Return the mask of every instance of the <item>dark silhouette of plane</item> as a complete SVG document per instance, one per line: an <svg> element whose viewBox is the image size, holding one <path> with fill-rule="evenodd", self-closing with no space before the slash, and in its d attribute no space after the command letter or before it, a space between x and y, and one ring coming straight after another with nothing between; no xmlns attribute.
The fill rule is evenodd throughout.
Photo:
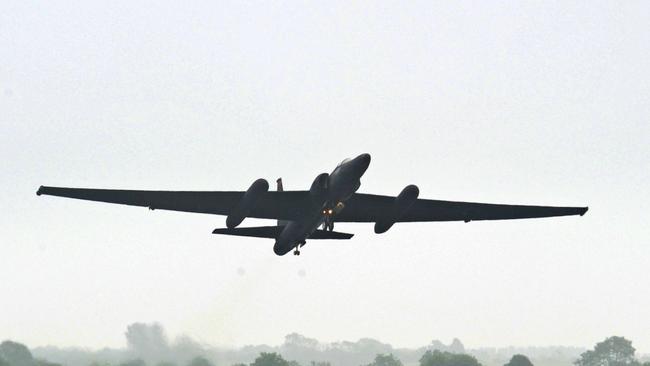
<svg viewBox="0 0 650 366"><path fill-rule="evenodd" d="M49 195L104 202L147 207L152 210L157 209L227 215L226 228L215 229L213 233L239 236L258 237L275 239L274 252L278 255L283 255L293 250L295 255L300 255L300 248L306 244L306 239L350 239L354 234L333 231L335 222L374 222L374 232L383 234L398 222L500 220L575 215L583 216L589 207L559 207L494 204L418 199L419 189L414 185L407 185L397 197L356 193L360 186L360 179L369 166L371 159L370 154L362 154L353 159L346 159L337 166L331 174L323 173L317 176L308 191L284 191L281 179L277 179L277 191L269 191L269 183L263 179L256 180L247 191L152 191L66 188L40 186L36 195ZM277 219L277 225L256 227L236 227L247 217L269 219Z"/></svg>

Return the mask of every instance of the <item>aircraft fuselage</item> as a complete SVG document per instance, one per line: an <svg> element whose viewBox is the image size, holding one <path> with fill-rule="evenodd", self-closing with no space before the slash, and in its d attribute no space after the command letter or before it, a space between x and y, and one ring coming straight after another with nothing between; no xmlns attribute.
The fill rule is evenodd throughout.
<svg viewBox="0 0 650 366"><path fill-rule="evenodd" d="M290 221L286 224L282 232L276 240L273 250L278 255L285 255L290 251L298 248L304 244L309 236L329 219L334 211L342 209L344 202L354 193L360 188L360 179L368 168L371 158L369 154L362 154L353 159L346 160L337 166L327 178L327 192L325 196L319 198L313 205L313 210L300 220Z"/></svg>

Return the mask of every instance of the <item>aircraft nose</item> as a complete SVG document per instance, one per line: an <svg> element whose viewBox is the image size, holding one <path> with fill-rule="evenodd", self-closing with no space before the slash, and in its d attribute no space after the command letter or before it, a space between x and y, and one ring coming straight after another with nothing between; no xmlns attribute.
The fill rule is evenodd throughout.
<svg viewBox="0 0 650 366"><path fill-rule="evenodd" d="M371 155L367 153L365 153L360 155L355 159L358 160L359 160L360 164L361 164L367 167L368 166L369 166L371 159Z"/></svg>
<svg viewBox="0 0 650 366"><path fill-rule="evenodd" d="M364 153L355 158L354 161L355 165L363 172L365 172L369 165L371 160L371 158L370 154L366 153Z"/></svg>

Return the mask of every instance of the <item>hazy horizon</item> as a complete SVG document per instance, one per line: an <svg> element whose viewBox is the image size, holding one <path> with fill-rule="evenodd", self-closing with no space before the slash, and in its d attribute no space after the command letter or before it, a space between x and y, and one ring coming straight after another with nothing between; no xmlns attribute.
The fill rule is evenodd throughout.
<svg viewBox="0 0 650 366"><path fill-rule="evenodd" d="M298 333L292 333L285 336L282 343L275 345L248 345L236 348L202 344L188 336L170 337L159 323L136 323L129 325L125 334L125 346L121 348L92 350L75 348L35 347L31 349L37 357L68 366L84 366L93 362L113 364L131 359L142 359L148 364L156 364L160 362L171 362L177 364L184 364L198 355L211 359L216 365L250 363L262 352L276 352L288 359L308 366L312 361L325 362L340 366L357 366L369 363L379 354L392 354L406 365L415 365L426 351L431 350L461 354L469 354L477 357L484 366L500 366L515 354L525 354L539 366L567 365L572 363L586 348L563 346L539 347L474 348L467 348L458 337L445 343L435 339L426 344L408 348L400 347L368 337L353 341L324 342ZM636 354L640 359L644 356Z"/></svg>
<svg viewBox="0 0 650 366"><path fill-rule="evenodd" d="M496 345L492 344L478 345L472 345L465 343L461 336L455 336L448 339L439 338L432 335L431 339L422 343L416 344L399 344L386 339L382 339L371 335L367 335L354 339L317 339L322 344L332 344L344 342L357 342L364 339L372 339L392 346L397 349L417 349L431 344L431 342L440 342L446 345L451 344L455 339L460 340L465 348L470 349L497 349L520 348L544 348L563 347L581 349L587 350L594 345L554 344L516 344ZM283 344L287 335L296 334L311 338L309 334L302 333L298 331L291 331L274 342L232 344L218 343L214 343L202 340L186 332L182 332L175 334L170 334L166 332L167 338L171 343L188 338L198 342L200 344L205 346L235 350L251 346L263 346L278 347ZM123 349L128 347L127 341L124 339L122 344L89 346L73 344L31 344L19 339L5 338L0 341L9 340L15 341L26 344L31 348L43 348L54 347L62 349L76 348L94 351L99 351L106 348ZM647 355L642 352L638 352L642 356ZM119 335L124 337L124 330ZM153 322L149 324L161 324L158 322Z"/></svg>
<svg viewBox="0 0 650 366"><path fill-rule="evenodd" d="M126 324L159 321L171 335L186 333L206 344L273 344L293 331L326 341L371 337L400 346L428 344L432 338L461 340L469 347L499 345L573 345L587 348L613 334L633 340L639 352L650 353L650 254L648 208L650 204L650 38L648 1L532 2L500 3L464 1L452 4L427 2L272 2L36 2L8 0L0 11L0 200L0 339L14 339L29 345L121 346ZM417 184L421 198L482 202L591 207L587 215L533 220L397 224L385 234L375 235L371 224L337 224L337 230L356 234L349 242L309 241L299 256L275 257L272 240L215 236L211 230L225 225L225 217L138 208L35 195L40 185L76 187L166 190L245 190L254 180L283 178L285 190L306 190L319 173L330 172L342 159L362 153L373 155L358 192L397 195L406 185ZM246 219L241 226L271 222Z"/></svg>

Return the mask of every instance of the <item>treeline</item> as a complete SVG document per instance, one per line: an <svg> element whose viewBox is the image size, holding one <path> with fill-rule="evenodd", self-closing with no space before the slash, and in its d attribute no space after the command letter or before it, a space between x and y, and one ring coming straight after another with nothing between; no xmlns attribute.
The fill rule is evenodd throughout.
<svg viewBox="0 0 650 366"><path fill-rule="evenodd" d="M449 346L435 340L427 346L415 349L399 349L372 339L362 339L356 342L339 342L325 344L295 333L288 335L282 345L274 347L264 345L243 347L238 349L217 348L200 344L187 337L181 337L172 342L168 341L161 325L136 323L128 327L126 334L127 349L105 349L93 351L73 348L40 347L32 350L18 343L6 341L0 345L0 366L534 366L646 366L650 366L649 360L638 360L631 342L621 337L611 337L597 344L592 351L567 347L521 348L467 350L456 338Z"/></svg>
<svg viewBox="0 0 650 366"><path fill-rule="evenodd" d="M148 366L154 366L162 362L172 363L178 366L185 366L196 356L201 356L219 366L229 366L235 364L250 364L262 353L278 353L288 360L294 360L304 366L310 366L312 362L328 362L336 366L355 366L366 365L378 354L392 354L407 366L416 366L425 352L435 350L457 354L469 354L479 359L484 366L503 366L513 354L526 354L538 366L567 366L583 352L583 348L557 346L551 347L522 347L466 349L460 340L456 339L448 344L435 340L424 346L416 348L396 348L389 344L370 338L363 338L356 341L345 341L326 343L295 333L287 335L283 343L277 346L259 345L245 346L237 349L216 347L199 343L185 336L169 340L160 324L150 324L136 323L129 326L125 332L127 348L91 350L74 348L38 347L31 351L38 357L68 366L89 366L93 361L116 366L128 360L142 359Z"/></svg>
<svg viewBox="0 0 650 366"><path fill-rule="evenodd" d="M575 366L650 366L650 361L641 362L635 358L635 350L631 342L622 337L613 336L597 344L594 349L583 352L580 358L573 362ZM16 342L6 341L0 344L0 366L61 366L61 365L34 358L27 347ZM419 360L419 366L483 366L473 355L436 350L427 350ZM241 363L235 364L231 366L305 366L294 360L288 361L279 354L274 352L262 352L253 362L248 365ZM377 354L372 362L363 366L404 366L402 362L392 354ZM527 356L516 353L505 366L534 366ZM218 366L209 360L202 356L196 356L185 366ZM147 366L146 362L140 358L120 363L116 366ZM311 361L309 366L332 366L330 362L324 361ZM164 361L158 363L154 366L179 366L172 362ZM93 362L88 366L113 366L107 363Z"/></svg>

